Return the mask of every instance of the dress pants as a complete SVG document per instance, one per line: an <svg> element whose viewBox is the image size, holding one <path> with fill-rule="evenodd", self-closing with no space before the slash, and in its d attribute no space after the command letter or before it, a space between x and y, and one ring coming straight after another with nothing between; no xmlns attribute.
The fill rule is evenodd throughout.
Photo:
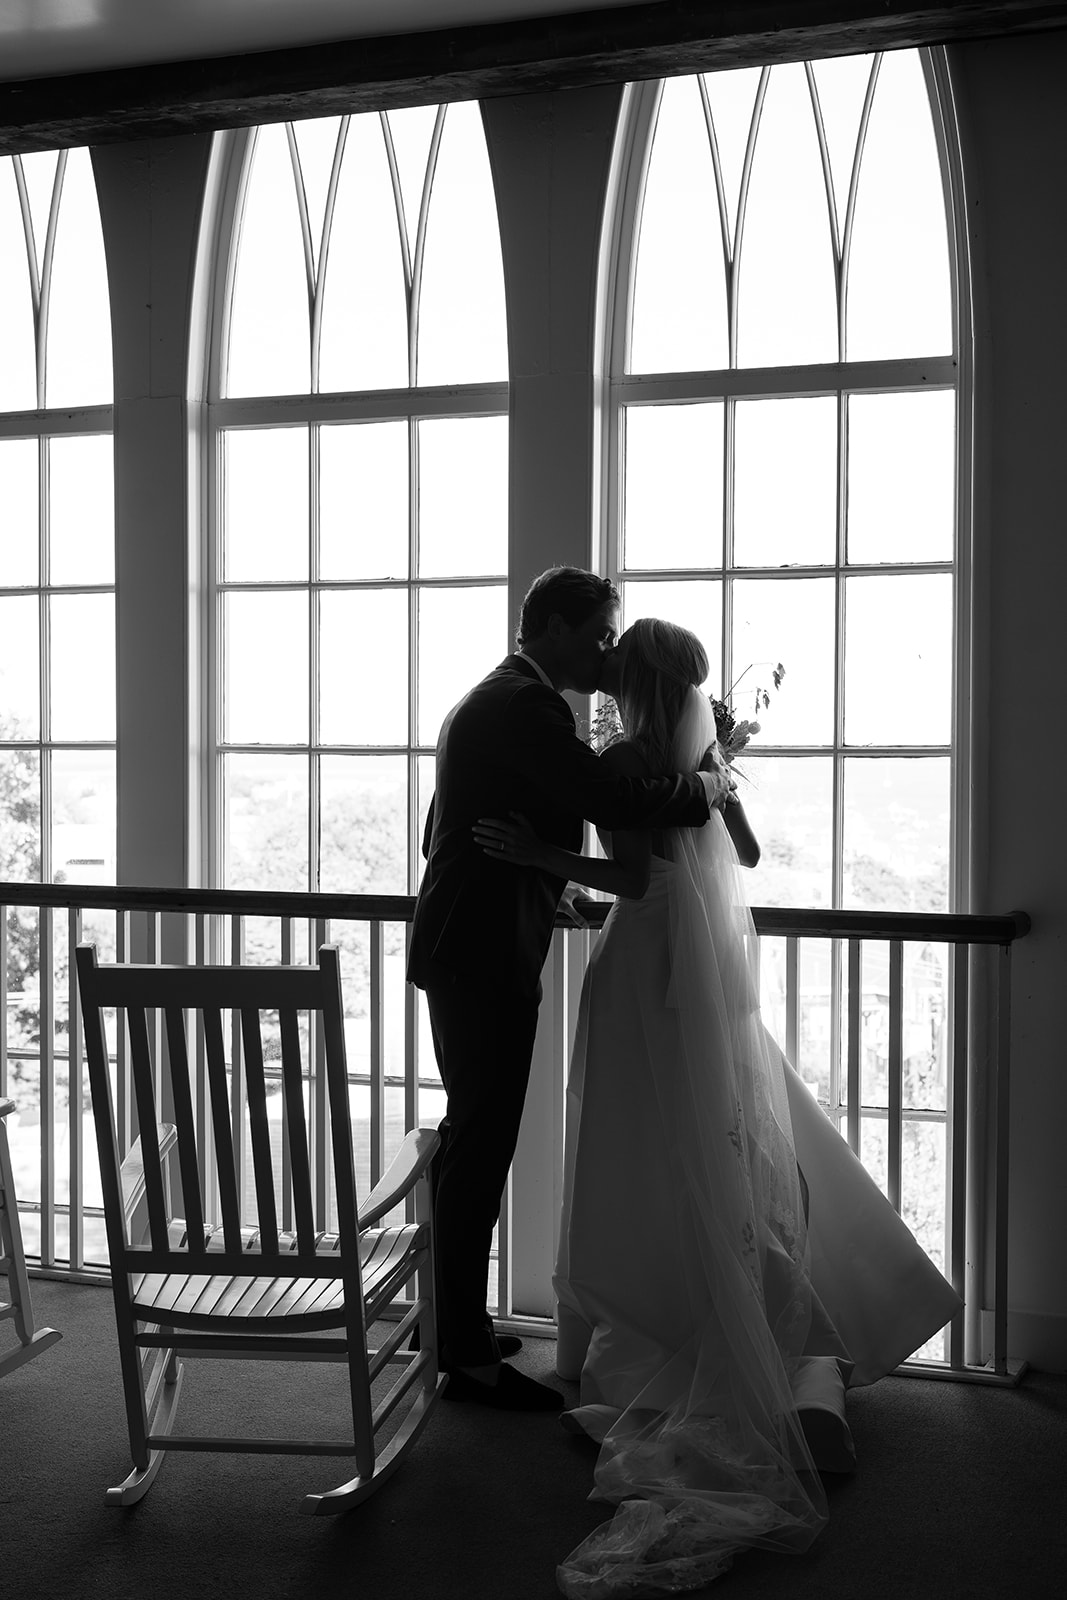
<svg viewBox="0 0 1067 1600"><path fill-rule="evenodd" d="M441 1145L434 1163L436 1266L441 1365L445 1368L488 1365L499 1361L499 1351L486 1303L492 1237L517 1141L532 1059L540 992L527 994L504 988L489 989L482 981L455 973L425 985L436 1058L447 1097L446 1114L440 1126Z"/></svg>

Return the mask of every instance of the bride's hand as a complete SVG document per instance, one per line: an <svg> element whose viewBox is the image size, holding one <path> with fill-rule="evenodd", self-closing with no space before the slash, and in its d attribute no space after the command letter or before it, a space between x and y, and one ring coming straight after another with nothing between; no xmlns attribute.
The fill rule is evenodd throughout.
<svg viewBox="0 0 1067 1600"><path fill-rule="evenodd" d="M498 860L514 865L537 866L542 864L543 845L526 817L512 810L507 821L496 819L479 819L473 829L475 842L481 845L484 852Z"/></svg>
<svg viewBox="0 0 1067 1600"><path fill-rule="evenodd" d="M717 786L718 791L713 800L709 797L712 805L721 805L736 786L732 778L719 744L715 742L708 747L701 760L698 770L715 776L718 781Z"/></svg>
<svg viewBox="0 0 1067 1600"><path fill-rule="evenodd" d="M589 897L584 895L578 885L569 882L561 897L557 910L557 916L565 920L569 926L582 929L591 925L581 905L581 901L589 902Z"/></svg>

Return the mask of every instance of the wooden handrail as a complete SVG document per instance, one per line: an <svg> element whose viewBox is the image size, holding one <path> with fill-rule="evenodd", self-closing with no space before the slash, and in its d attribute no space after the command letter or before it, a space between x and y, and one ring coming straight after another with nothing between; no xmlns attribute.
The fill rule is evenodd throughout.
<svg viewBox="0 0 1067 1600"><path fill-rule="evenodd" d="M117 885L0 883L0 905L105 909L168 913L205 913L309 919L349 918L354 920L411 921L415 897L403 895L350 895L303 892L200 889L192 888L122 887Z"/></svg>
<svg viewBox="0 0 1067 1600"><path fill-rule="evenodd" d="M416 899L406 895L353 895L270 891L121 887L116 885L0 883L0 905L104 909L166 913L201 913L305 919L410 922ZM1030 932L1030 917L1022 911L996 916L924 912L900 912L859 909L837 910L754 906L751 914L760 935L917 941L933 940L946 943L1008 945ZM612 902L581 899L581 910L591 926L601 926ZM486 906L487 920L492 921L492 900ZM556 926L572 926L568 919L559 918Z"/></svg>

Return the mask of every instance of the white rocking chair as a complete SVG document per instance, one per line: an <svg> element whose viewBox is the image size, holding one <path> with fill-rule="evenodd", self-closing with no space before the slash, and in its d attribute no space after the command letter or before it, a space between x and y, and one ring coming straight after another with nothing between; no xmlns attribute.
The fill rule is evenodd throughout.
<svg viewBox="0 0 1067 1600"><path fill-rule="evenodd" d="M29 1286L5 1118L16 1109L15 1101L0 1098L0 1272L7 1274L9 1300L0 1299L0 1321L12 1320L18 1342L15 1347L0 1355L0 1377L14 1370L58 1341L62 1334L50 1328L35 1329L31 1304Z"/></svg>
<svg viewBox="0 0 1067 1600"><path fill-rule="evenodd" d="M301 1509L315 1515L346 1511L369 1495L409 1453L447 1380L438 1374L429 1169L439 1138L433 1130L413 1130L379 1183L357 1208L339 969L336 948L322 946L317 967L234 967L99 966L93 945L81 945L77 958L133 1470L105 1499L128 1506L148 1492L167 1449L355 1456L357 1475L340 1487L304 1498ZM353 1436L341 1441L186 1436L172 1433L186 1362L191 1357L344 1362L348 1373ZM299 1013L320 1021L324 1046L322 1096L328 1090L331 1138L317 1190L335 1193L336 1233L324 1234L312 1200L315 1163L306 1125ZM222 1020L224 1010L240 1015L256 1216L251 1227L243 1216ZM119 1164L103 1013L112 1006L126 1013L139 1139ZM280 1025L283 1138L271 1140L260 1014L277 1012ZM199 1014L205 1043L207 1090L198 1094L186 1044L186 1011ZM149 1013L157 1011L165 1021L167 1066L155 1059ZM409 1408L385 1448L378 1450L378 1431L406 1395ZM378 1349L368 1349L366 1329L391 1310L397 1319ZM380 1223L409 1193L414 1196L414 1221L397 1226ZM375 1406L370 1387L391 1361L401 1373ZM174 1122L161 1122L157 1097L164 1071L169 1079ZM292 1232L278 1227L284 1200L291 1202ZM419 1350L401 1349L417 1327Z"/></svg>

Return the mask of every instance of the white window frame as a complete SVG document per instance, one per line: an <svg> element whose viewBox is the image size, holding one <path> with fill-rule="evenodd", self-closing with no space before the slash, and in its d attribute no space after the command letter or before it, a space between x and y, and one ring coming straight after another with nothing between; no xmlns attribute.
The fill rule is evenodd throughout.
<svg viewBox="0 0 1067 1600"><path fill-rule="evenodd" d="M313 560L309 578L288 584L239 582L241 591L287 589L311 592L391 588L407 591L409 614L408 743L403 747L386 747L390 754L405 754L408 768L408 882L404 892L415 892L421 867L418 808L418 762L434 754L434 744L418 740L418 600L423 590L507 586L507 573L472 577L417 577L418 531L417 473L418 425L421 420L507 416L509 381L472 384L288 396L225 398L220 395L220 375L225 371L227 324L236 255L230 244L244 202L256 132L255 128L216 135L212 174L209 180L210 224L202 230L202 249L213 251L213 273L200 275L210 286L210 314L206 346L204 498L199 554L199 657L205 690L201 697L203 763L200 854L201 882L222 887L223 799L220 759L224 751L307 755L309 760L309 872L314 882L318 857L318 756L381 755L382 747L323 745L317 741L317 608L312 606L309 639L309 742L294 745L222 743L224 682L217 657L225 583L221 571L221 443L224 430L243 427L309 426L311 455L311 532L313 553L317 553L318 530L315 479L317 428L330 423L407 420L412 491L409 497L409 576L398 580L321 580Z"/></svg>
<svg viewBox="0 0 1067 1600"><path fill-rule="evenodd" d="M640 198L644 187L662 81L628 84L622 106L602 235L598 330L599 420L603 435L602 468L594 533L598 570L619 582L618 540L623 496L622 410L626 403L722 400L728 412L736 399L837 395L839 440L848 392L918 391L953 387L956 395L956 516L954 562L844 564L844 484L839 487L836 561L833 566L810 567L811 577L834 575L837 591L833 765L833 906L841 902L843 814L841 800L843 762L847 757L893 755L899 746L848 748L843 739L842 573L954 572L952 717L950 738L952 823L950 840L949 910L966 914L971 909L972 617L973 336L965 203L957 117L945 51L940 48L920 51L948 205L946 215L952 300L953 354L940 357L798 365L793 367L704 371L665 376L625 373L628 308L632 299ZM782 578L781 571L727 567L641 574L641 579L661 577L729 579L742 570L746 578ZM729 626L723 629L720 683L728 683ZM810 569L791 565L787 575L801 582ZM732 449L732 426L726 419L726 452ZM788 755L801 755L803 747L789 746ZM768 754L778 753L774 746L760 746Z"/></svg>
<svg viewBox="0 0 1067 1600"><path fill-rule="evenodd" d="M40 801L40 868L42 884L54 881L53 753L66 751L110 753L117 763L117 732L109 739L55 739L52 735L51 680L51 600L56 597L102 595L117 601L116 574L113 568L110 582L53 583L51 574L50 489L50 444L55 438L108 437L114 450L114 404L109 401L74 406L47 404L48 321L55 238L63 196L68 156L66 148L58 152L44 240L35 240L32 252L29 198L18 154L6 158L13 163L29 260L36 360L36 408L17 412L0 412L0 440L33 439L37 443L38 501L38 574L36 585L3 587L4 595L35 597L38 605L38 659L36 666L40 718L36 737L7 742L1 748L36 753L39 761ZM116 699L115 679L101 689Z"/></svg>

